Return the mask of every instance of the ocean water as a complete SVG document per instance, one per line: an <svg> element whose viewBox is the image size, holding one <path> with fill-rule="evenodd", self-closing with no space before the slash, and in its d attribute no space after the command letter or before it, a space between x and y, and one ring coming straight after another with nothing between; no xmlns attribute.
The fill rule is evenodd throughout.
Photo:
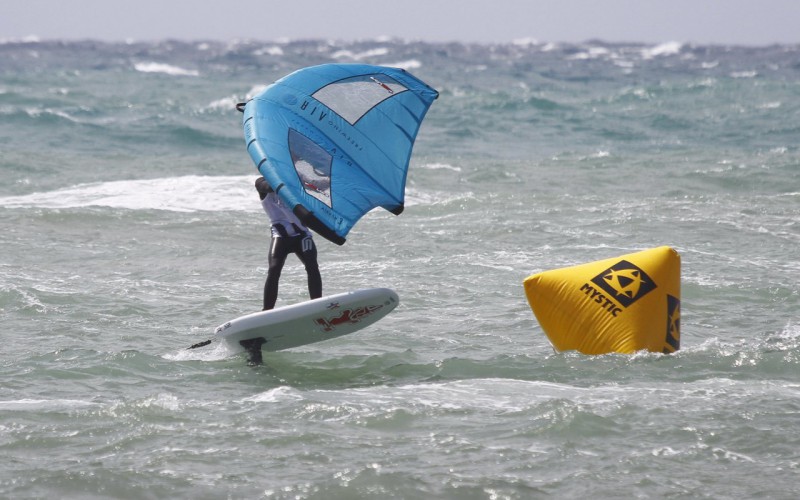
<svg viewBox="0 0 800 500"><path fill-rule="evenodd" d="M8 41L0 44L0 317L4 329L0 363L0 498L526 499L531 498L798 498L800 481L800 46L751 47L527 42L500 45L430 44L397 40L339 41L129 43ZM186 351L228 319L260 309L269 231L252 183L257 174L246 152L236 103L299 67L335 61L403 66L441 92L421 128L409 171L405 212L398 217L376 210L360 221L341 248L317 237L325 294L373 286L389 286L400 295L399 307L379 323L350 336L264 356L265 364L254 368L219 345ZM526 302L521 281L535 272L594 261L662 245L674 247L682 257L681 350L675 354L585 355L554 352ZM279 306L306 300L305 275L297 259L290 258L282 276Z"/></svg>

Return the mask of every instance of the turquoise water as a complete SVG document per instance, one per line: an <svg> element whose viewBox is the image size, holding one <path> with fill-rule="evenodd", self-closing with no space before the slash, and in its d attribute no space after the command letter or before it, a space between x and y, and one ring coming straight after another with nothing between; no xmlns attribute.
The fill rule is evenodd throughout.
<svg viewBox="0 0 800 500"><path fill-rule="evenodd" d="M397 41L102 44L88 41L0 44L0 317L5 331L0 363L0 451L6 459L0 478L0 497L17 498L575 498L590 495L602 498L796 498L800 491L800 325L798 318L800 271L800 69L797 45L754 48L668 44L502 45L423 44ZM333 61L405 66L440 92L421 129L412 159L405 211L399 218L379 210L365 216L341 248L317 237L325 294L378 285L396 289L401 303L386 319L354 335L265 356L265 365L252 368L217 345L188 352L185 347L210 337L219 323L260 308L269 237L234 104L297 67ZM521 280L534 273L663 245L673 246L682 256L682 345L679 353L594 356L554 353L525 300ZM278 305L305 300L305 275L298 261L290 259L284 271Z"/></svg>

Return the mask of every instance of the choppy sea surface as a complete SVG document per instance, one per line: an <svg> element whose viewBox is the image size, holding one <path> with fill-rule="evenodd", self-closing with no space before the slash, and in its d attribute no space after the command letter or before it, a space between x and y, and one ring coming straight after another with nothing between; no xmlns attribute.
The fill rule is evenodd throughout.
<svg viewBox="0 0 800 500"><path fill-rule="evenodd" d="M0 355L0 498L526 499L531 498L798 498L800 482L800 46L754 47L527 42L499 45L433 44L396 40L340 41L136 42L5 41L0 46L0 316L3 331ZM325 294L375 286L391 287L401 296L398 308L377 324L350 336L264 356L265 365L253 367L218 344L187 351L225 320L260 309L269 230L252 184L257 174L245 149L237 103L299 67L335 61L403 66L441 92L421 128L410 165L405 213L371 212L357 225L341 248L317 237ZM532 273L603 259L662 245L674 247L682 257L681 350L675 354L586 355L554 352L526 302L521 281ZM305 273L292 256L283 272L278 306L306 300Z"/></svg>

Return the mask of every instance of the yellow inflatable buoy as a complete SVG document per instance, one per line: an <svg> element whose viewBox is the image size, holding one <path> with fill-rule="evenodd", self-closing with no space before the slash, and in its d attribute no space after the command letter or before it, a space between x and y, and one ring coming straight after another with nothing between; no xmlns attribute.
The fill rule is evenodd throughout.
<svg viewBox="0 0 800 500"><path fill-rule="evenodd" d="M557 351L576 350L584 354L631 353L641 350L654 352L671 353L679 350L680 334L680 257L676 251L667 246L655 248L614 258L534 274L524 280L525 292L529 303L542 328Z"/></svg>

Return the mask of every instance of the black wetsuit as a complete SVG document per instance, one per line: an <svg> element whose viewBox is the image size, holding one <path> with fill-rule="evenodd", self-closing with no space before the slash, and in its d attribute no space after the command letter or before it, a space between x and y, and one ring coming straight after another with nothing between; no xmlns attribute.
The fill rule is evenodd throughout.
<svg viewBox="0 0 800 500"><path fill-rule="evenodd" d="M263 310L273 309L277 300L280 276L287 256L292 253L296 254L305 267L308 277L308 290L311 299L322 297L322 282L317 260L317 250L311 233L283 203L262 176L256 180L256 186L264 208L271 220L272 239L269 254L269 267L264 289Z"/></svg>

